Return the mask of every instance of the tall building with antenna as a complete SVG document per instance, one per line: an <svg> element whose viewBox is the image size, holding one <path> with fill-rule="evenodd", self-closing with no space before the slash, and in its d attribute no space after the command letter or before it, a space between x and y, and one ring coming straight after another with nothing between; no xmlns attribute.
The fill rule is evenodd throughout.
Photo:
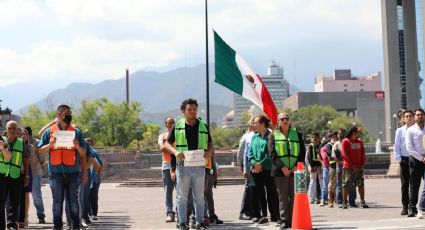
<svg viewBox="0 0 425 230"><path fill-rule="evenodd" d="M282 108L283 100L289 97L289 84L285 78L284 79L283 67L279 65L276 61L271 61L271 62L268 68L267 75L262 77L263 80L268 89L273 101L278 109ZM241 125L241 115L246 111L252 111L251 106L254 106L254 104L248 100L239 95L235 94L234 97L234 117L231 123L226 124L229 127L233 127Z"/></svg>

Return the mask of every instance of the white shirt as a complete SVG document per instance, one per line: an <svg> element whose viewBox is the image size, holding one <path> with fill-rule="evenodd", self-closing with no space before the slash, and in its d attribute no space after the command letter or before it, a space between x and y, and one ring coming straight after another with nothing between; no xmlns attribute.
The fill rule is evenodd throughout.
<svg viewBox="0 0 425 230"><path fill-rule="evenodd" d="M423 138L425 130L425 126L423 130L416 124L407 129L406 134L406 146L408 153L416 159L420 161L422 161L425 155L425 152L423 144Z"/></svg>
<svg viewBox="0 0 425 230"><path fill-rule="evenodd" d="M407 125L404 125L396 130L395 140L394 149L394 159L398 161L402 160L401 159L401 157L407 157L409 156L409 152L407 151L406 142L406 137Z"/></svg>
<svg viewBox="0 0 425 230"><path fill-rule="evenodd" d="M245 143L244 160L244 173L246 173L250 171L250 165L248 159L248 155L250 148L250 143L252 139L253 135L254 137L255 132L251 131L246 136Z"/></svg>

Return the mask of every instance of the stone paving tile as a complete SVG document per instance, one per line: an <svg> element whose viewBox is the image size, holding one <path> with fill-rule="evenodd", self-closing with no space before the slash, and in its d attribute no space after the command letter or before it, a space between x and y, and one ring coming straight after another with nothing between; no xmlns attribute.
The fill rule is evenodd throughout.
<svg viewBox="0 0 425 230"><path fill-rule="evenodd" d="M316 205L311 205L311 212L313 220L313 227L321 229L425 229L425 220L400 216L401 207L400 190L400 179L367 179L365 183L366 187L366 200L371 207L367 209L355 208L344 210L337 208L320 207ZM164 200L164 193L162 188L133 188L117 187L118 184L106 183L101 185L99 215L99 220L89 227L89 229L175 229L175 223L165 223ZM248 221L238 221L243 186L239 185L232 186L221 186L214 190L216 213L225 223L224 225L210 227L210 229L278 229L273 222L266 226L257 227ZM52 229L51 194L49 186L43 186L43 194L48 224L44 225L34 224L37 220L34 206L30 210L30 224L29 229Z"/></svg>

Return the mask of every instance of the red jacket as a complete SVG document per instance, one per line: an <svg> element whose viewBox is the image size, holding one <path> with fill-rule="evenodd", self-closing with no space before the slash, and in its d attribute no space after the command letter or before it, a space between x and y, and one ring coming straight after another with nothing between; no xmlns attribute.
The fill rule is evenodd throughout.
<svg viewBox="0 0 425 230"><path fill-rule="evenodd" d="M341 152L343 159L343 168L350 169L354 169L352 168L357 167L364 168L365 163L366 161L365 152L363 144L363 142L359 140L353 140L346 138L342 140L341 145Z"/></svg>
<svg viewBox="0 0 425 230"><path fill-rule="evenodd" d="M330 167L330 164L328 156L326 149L326 146L328 145L323 146L320 150L321 157L322 159L323 167L328 168Z"/></svg>

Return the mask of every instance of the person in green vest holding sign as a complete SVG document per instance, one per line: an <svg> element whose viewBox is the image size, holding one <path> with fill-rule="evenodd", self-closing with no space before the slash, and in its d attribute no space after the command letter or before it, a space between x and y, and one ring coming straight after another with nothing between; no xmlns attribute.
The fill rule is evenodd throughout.
<svg viewBox="0 0 425 230"><path fill-rule="evenodd" d="M14 121L9 121L6 126L6 135L0 138L0 230L9 229L17 229L16 223L20 198L22 190L22 179L24 180L24 184L26 187L29 183L29 172L28 167L30 154L29 153L28 148L22 139L17 137L18 131L18 124ZM5 212L5 199L9 196L9 204L10 206L7 218L7 225L6 227ZM21 177L21 172L23 168L24 170L25 177Z"/></svg>
<svg viewBox="0 0 425 230"><path fill-rule="evenodd" d="M188 230L187 219L187 212L189 189L191 187L195 205L196 223L196 229L207 229L203 222L204 220L204 208L205 202L204 198L205 178L205 166L210 163L210 159L213 154L213 146L212 141L207 124L201 119L197 117L197 113L198 105L196 99L188 99L183 101L180 108L184 117L177 121L175 127L170 131L166 142L161 146L161 151L166 151L176 156L177 200L177 207L179 218L179 229ZM171 146L175 142L175 147Z"/></svg>
<svg viewBox="0 0 425 230"><path fill-rule="evenodd" d="M279 207L281 223L280 228L283 229L290 228L292 222L292 218L294 199L294 173L297 169L297 162L305 162L305 145L301 133L296 128L291 126L289 114L285 113L280 113L278 116L278 129L273 131L273 133L269 135L269 143L268 148L269 154L273 160L272 168L271 172L275 182L279 199Z"/></svg>

